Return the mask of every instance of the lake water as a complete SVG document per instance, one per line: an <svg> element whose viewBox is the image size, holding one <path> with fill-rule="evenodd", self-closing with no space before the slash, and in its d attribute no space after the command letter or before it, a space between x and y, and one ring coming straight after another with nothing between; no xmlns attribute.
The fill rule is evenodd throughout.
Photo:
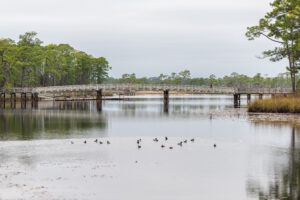
<svg viewBox="0 0 300 200"><path fill-rule="evenodd" d="M169 113L164 113L162 96L157 95L131 96L129 101L103 101L101 113L97 108L97 103L92 101L80 102L39 102L38 107L31 108L30 103L25 110L18 103L13 110L8 105L0 110L0 199L12 199L19 198L30 199L34 198L53 199L98 199L102 197L107 199L296 199L300 198L299 182L300 178L299 133L297 124L264 122L250 120L246 108L246 98L242 98L242 106L238 109L233 109L233 97L225 95L170 95ZM93 142L96 138L104 142L110 141L111 145L98 145ZM136 138L142 138L142 149L137 149ZM176 143L188 139L187 143L180 147ZM158 143L153 142L154 137L160 138ZM195 138L195 142L191 142L190 138ZM212 144L218 145L215 149ZM166 142L164 136L169 138ZM161 144L166 146L163 150ZM82 143L86 140L87 144Z"/></svg>

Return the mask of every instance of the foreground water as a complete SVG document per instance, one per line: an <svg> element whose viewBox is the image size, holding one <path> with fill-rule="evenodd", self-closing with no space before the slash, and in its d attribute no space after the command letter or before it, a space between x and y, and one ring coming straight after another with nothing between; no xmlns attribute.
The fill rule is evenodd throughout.
<svg viewBox="0 0 300 200"><path fill-rule="evenodd" d="M40 102L37 108L20 109L18 104L16 109L7 108L0 111L0 134L2 142L0 142L0 199L97 199L101 198L106 199L299 199L299 158L298 124L263 122L247 115L245 108L233 109L233 100L231 96L185 95L171 96L169 112L164 114L161 96L152 96L137 96L128 101L103 101L102 112L97 111L96 102ZM136 138L142 138L142 149L137 149ZM110 141L110 145L92 142L97 138L103 142ZM181 147L176 144L185 139L190 140ZM158 143L153 142L154 137L160 138ZM160 144L164 144L167 148L161 149ZM195 142L191 142L190 138L196 138ZM247 104L243 98L242 105ZM163 140L168 135L168 141ZM215 149L212 144L218 144ZM87 144L82 143L86 140Z"/></svg>

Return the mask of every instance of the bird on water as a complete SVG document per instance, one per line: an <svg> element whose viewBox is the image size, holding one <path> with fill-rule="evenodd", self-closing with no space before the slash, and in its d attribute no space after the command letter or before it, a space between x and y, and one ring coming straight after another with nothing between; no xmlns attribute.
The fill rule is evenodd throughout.
<svg viewBox="0 0 300 200"><path fill-rule="evenodd" d="M166 142L168 139L168 137L165 137Z"/></svg>
<svg viewBox="0 0 300 200"><path fill-rule="evenodd" d="M193 138L189 141L194 142L196 140Z"/></svg>
<svg viewBox="0 0 300 200"><path fill-rule="evenodd" d="M173 147L169 147L169 149L173 149Z"/></svg>
<svg viewBox="0 0 300 200"><path fill-rule="evenodd" d="M73 140L72 142L71 140L71 144L74 144Z"/></svg>
<svg viewBox="0 0 300 200"><path fill-rule="evenodd" d="M88 142L85 140L84 143L85 144Z"/></svg>
<svg viewBox="0 0 300 200"><path fill-rule="evenodd" d="M97 143L98 141L98 139L95 139L94 142Z"/></svg>
<svg viewBox="0 0 300 200"><path fill-rule="evenodd" d="M110 144L109 140L108 142L107 140L107 144Z"/></svg>
<svg viewBox="0 0 300 200"><path fill-rule="evenodd" d="M156 138L152 140L155 142L157 142L160 141Z"/></svg>
<svg viewBox="0 0 300 200"><path fill-rule="evenodd" d="M101 141L99 141L99 144L103 144L103 142Z"/></svg>
<svg viewBox="0 0 300 200"><path fill-rule="evenodd" d="M138 149L142 148L141 147L141 145L138 145Z"/></svg>
<svg viewBox="0 0 300 200"><path fill-rule="evenodd" d="M165 147L162 143L161 148L165 148Z"/></svg>
<svg viewBox="0 0 300 200"><path fill-rule="evenodd" d="M182 141L177 144L180 146L182 146L183 142Z"/></svg>
<svg viewBox="0 0 300 200"><path fill-rule="evenodd" d="M212 145L214 146L215 149L217 145L216 144Z"/></svg>
<svg viewBox="0 0 300 200"><path fill-rule="evenodd" d="M185 143L187 143L187 140L182 141Z"/></svg>

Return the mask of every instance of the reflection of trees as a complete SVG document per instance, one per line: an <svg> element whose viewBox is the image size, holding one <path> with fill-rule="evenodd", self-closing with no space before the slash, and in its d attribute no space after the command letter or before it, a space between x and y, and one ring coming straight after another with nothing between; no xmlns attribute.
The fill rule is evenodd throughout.
<svg viewBox="0 0 300 200"><path fill-rule="evenodd" d="M54 135L58 135L61 137L67 137L68 135L72 135L76 132L80 132L95 128L98 129L106 129L107 125L107 120L104 118L96 115L92 118L87 116L70 115L63 115L59 112L56 114L47 114L47 112L42 112L37 114L28 112L9 112L7 113L5 112L0 114L0 129L1 139L5 140L8 139L22 139L22 140L39 138L43 137L48 138L53 138ZM43 136L40 135L43 134Z"/></svg>
<svg viewBox="0 0 300 200"><path fill-rule="evenodd" d="M300 150L297 145L296 138L296 133L299 133L300 127L292 126L291 137L291 142L290 147L286 153L287 157L286 158L287 162L282 165L281 163L276 163L276 159L272 165L273 175L272 180L268 180L268 187L263 187L259 180L247 179L247 191L250 196L263 200L268 199L278 199L293 200L300 199ZM282 155L282 150L276 150L281 152L274 152Z"/></svg>

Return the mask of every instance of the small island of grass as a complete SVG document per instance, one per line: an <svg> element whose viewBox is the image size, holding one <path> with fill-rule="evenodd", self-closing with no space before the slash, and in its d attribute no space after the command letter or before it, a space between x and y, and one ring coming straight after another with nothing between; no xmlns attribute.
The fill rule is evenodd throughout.
<svg viewBox="0 0 300 200"><path fill-rule="evenodd" d="M296 96L289 96L287 97L277 97L265 99L257 99L252 102L248 105L248 111L250 112L254 112L283 113L300 113L300 97Z"/></svg>

